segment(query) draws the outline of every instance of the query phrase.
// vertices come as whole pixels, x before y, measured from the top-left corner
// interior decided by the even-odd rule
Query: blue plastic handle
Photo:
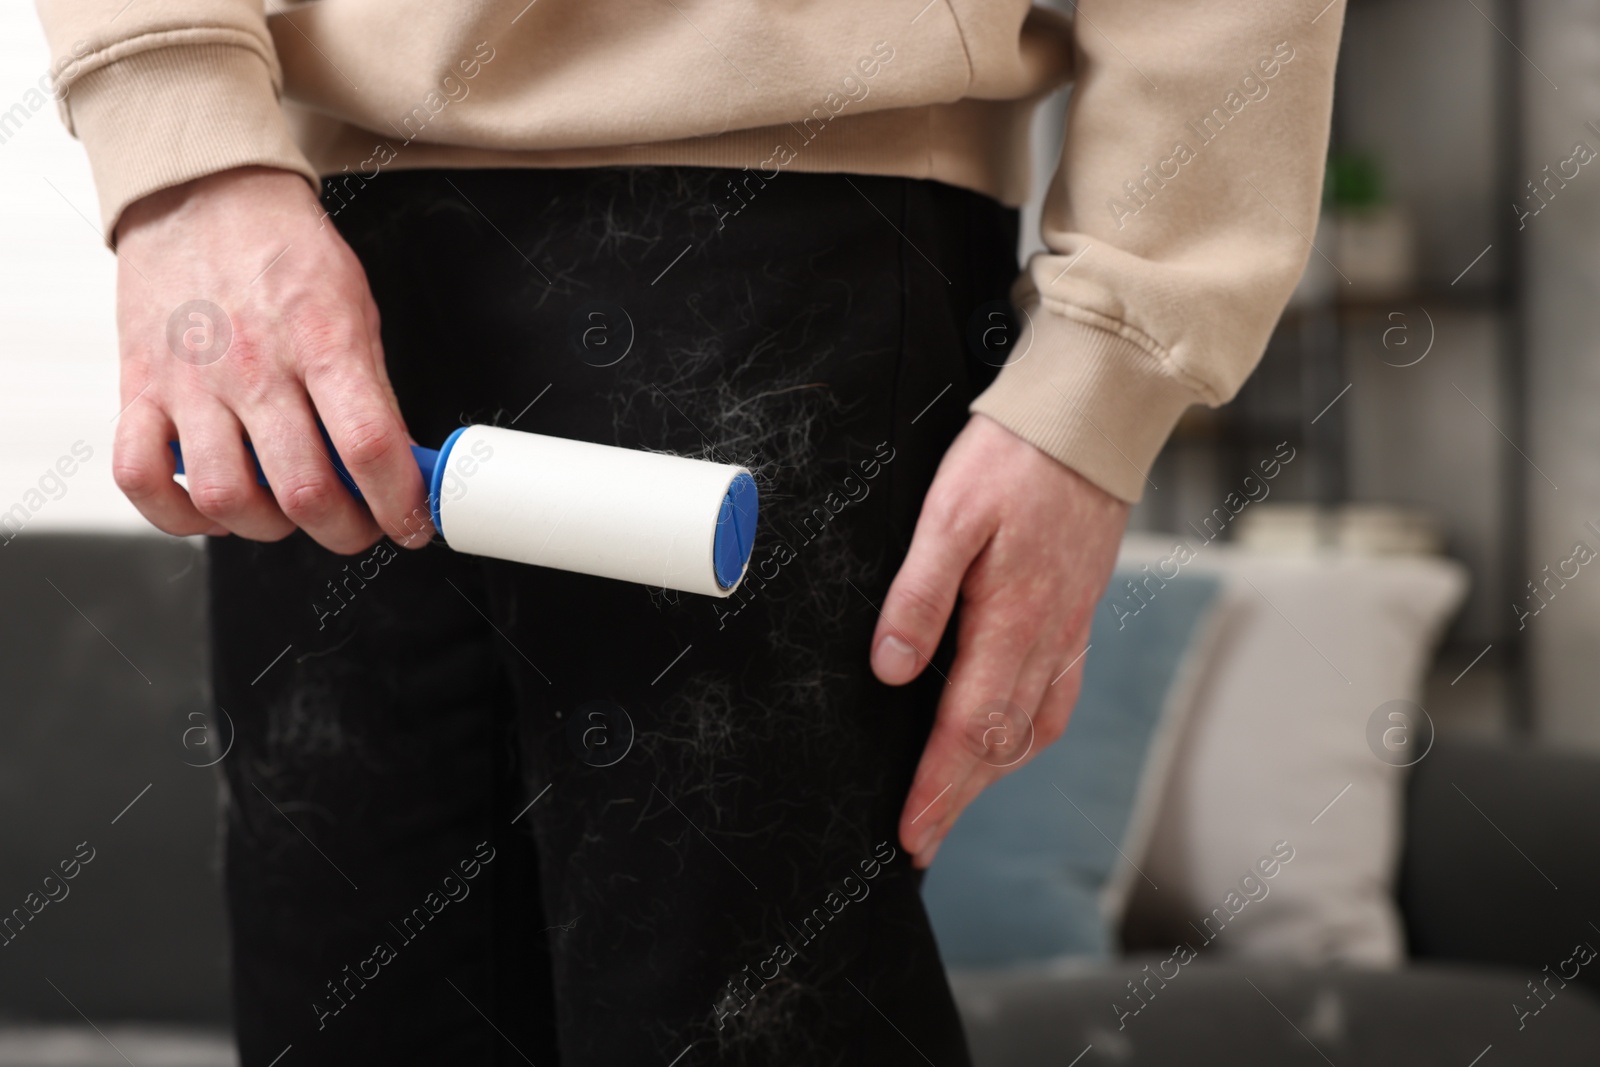
[[[365,500],[362,493],[335,449],[325,429],[319,427],[327,447],[326,454],[343,483],[356,499]],[[410,451],[422,474],[425,485],[431,484],[439,459],[440,451],[413,444]],[[269,485],[252,445],[246,441],[245,447],[255,466],[257,483],[265,487]],[[178,441],[169,441],[168,445],[175,457],[175,474],[185,474],[184,460]]]

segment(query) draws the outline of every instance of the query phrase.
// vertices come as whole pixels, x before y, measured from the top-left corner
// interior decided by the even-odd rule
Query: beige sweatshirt
[[[1134,0],[1079,0],[1073,21],[1017,0],[481,0],[473,4],[393,0],[319,0],[263,14],[262,0],[39,0],[64,119],[89,152],[107,236],[128,204],[152,191],[247,163],[336,178],[349,196],[383,168],[672,164],[748,167],[769,178],[783,170],[880,174],[939,180],[1019,205],[1028,195],[1030,112],[1043,94],[1074,80],[1063,157],[1046,199],[1042,253],[1031,258],[1012,295],[1027,317],[1010,363],[972,405],[1118,497],[1138,500],[1155,456],[1188,404],[1226,402],[1253,368],[1311,249],[1320,194],[1343,0]]]

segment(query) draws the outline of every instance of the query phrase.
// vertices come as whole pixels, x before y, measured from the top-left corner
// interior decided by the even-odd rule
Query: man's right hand
[[[288,171],[250,167],[211,175],[143,198],[126,209],[118,227],[118,318],[123,412],[114,445],[113,473],[120,489],[150,522],[172,535],[231,532],[256,541],[281,540],[297,526],[335,553],[358,553],[386,533],[398,544],[422,548],[432,535],[422,481],[384,364],[378,316],[361,264],[322,212],[306,180]],[[320,418],[368,505],[362,505],[339,478],[315,421]],[[175,482],[169,440],[181,441],[189,491]],[[251,441],[271,490],[258,484],[245,444]]]

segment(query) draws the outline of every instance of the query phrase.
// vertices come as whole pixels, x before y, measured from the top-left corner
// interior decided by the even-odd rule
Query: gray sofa
[[[1599,946],[1600,878],[1600,758],[1442,740],[1411,773],[1399,897],[1408,933],[1411,964],[1390,973],[1196,961],[1163,989],[1157,986],[1146,1007],[1120,1027],[1114,1003],[1125,1003],[1129,981],[1144,979],[1144,966],[1170,957],[1173,942],[1132,916],[1123,934],[1128,960],[1075,973],[968,973],[952,975],[978,1067],[1066,1066],[1087,1049],[1079,1067],[1242,1063],[1413,1067],[1417,1065],[1565,1067],[1600,1063],[1600,962],[1562,967],[1580,940]],[[1462,791],[1498,816],[1493,826],[1462,800]],[[1516,1011],[1542,1002],[1545,1008],[1521,1018]],[[1530,1000],[1529,981],[1539,986],[1541,1001]]]
[[[212,721],[204,658],[203,553],[183,540],[28,534],[0,548],[0,602],[6,606],[0,674],[0,911],[17,906],[84,843],[94,850],[61,899],[49,903],[0,948],[0,1064],[124,1062],[85,1028],[86,1018],[106,1030],[139,1063],[226,1063],[226,953],[216,869],[217,778],[204,764],[219,755],[227,727]],[[1188,967],[1121,1030],[1113,1006],[1145,964],[1170,955],[1169,933],[1131,919],[1124,933],[1129,959],[1110,966],[1050,974],[1019,972],[952,975],[979,1067],[1241,1063],[1562,1067],[1600,1062],[1600,959],[1584,968],[1536,1014],[1519,1020],[1514,1007],[1586,938],[1600,946],[1600,850],[1600,759],[1441,741],[1412,774],[1400,896],[1415,962],[1396,972],[1330,971],[1201,961]],[[1499,817],[1497,830],[1461,801],[1457,786]]]

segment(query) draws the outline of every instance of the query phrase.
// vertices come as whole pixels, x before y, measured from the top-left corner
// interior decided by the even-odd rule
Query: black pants
[[[1014,277],[1016,215],[981,196],[918,180],[782,174],[767,183],[729,170],[610,169],[393,172],[323,200],[372,280],[392,379],[415,439],[432,446],[469,421],[747,464],[758,475],[763,511],[749,578],[735,598],[719,600],[459,555],[442,546],[335,557],[299,534],[277,544],[213,540],[210,573],[216,698],[237,726],[227,770],[226,866],[238,1032],[246,1067],[313,1064],[402,1063],[620,1067],[639,1064],[967,1064],[965,1042],[896,823],[943,684],[935,671],[901,691],[878,684],[868,670],[868,641],[937,463],[993,369],[967,338]]]

